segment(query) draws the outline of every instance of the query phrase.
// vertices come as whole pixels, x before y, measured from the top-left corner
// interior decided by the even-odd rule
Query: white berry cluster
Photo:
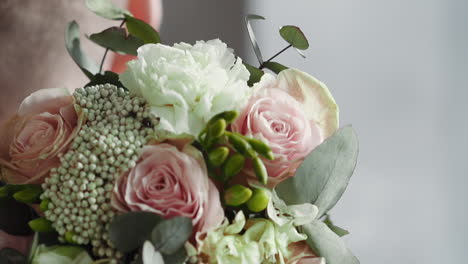
[[[117,212],[110,205],[112,192],[116,178],[124,171],[135,166],[139,151],[146,142],[149,135],[154,133],[153,127],[157,121],[150,118],[149,107],[144,100],[128,93],[124,89],[107,84],[78,89],[74,94],[76,103],[84,113],[87,119],[66,153],[60,156],[61,165],[57,168],[53,169],[43,185],[44,192],[41,198],[49,200],[48,209],[45,213],[46,218],[52,222],[54,227],[60,235],[62,240],[77,244],[91,244],[96,255],[102,257],[119,257],[120,253],[115,250],[109,240],[108,225]]]

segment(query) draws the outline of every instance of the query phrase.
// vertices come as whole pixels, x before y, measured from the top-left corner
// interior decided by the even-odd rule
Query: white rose
[[[231,110],[240,110],[250,94],[248,85],[249,73],[243,64],[241,59],[235,57],[232,50],[228,48],[226,44],[217,39],[208,41],[199,41],[194,45],[183,43],[176,44],[172,47],[160,44],[148,44],[138,48],[138,59],[128,63],[128,68],[120,77],[121,82],[132,92],[146,99],[151,106],[152,114],[161,119],[157,128],[168,132],[174,135],[186,134],[196,136],[201,132],[210,118],[220,112]]]

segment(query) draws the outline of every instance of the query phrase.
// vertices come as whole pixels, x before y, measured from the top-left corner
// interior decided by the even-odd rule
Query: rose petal
[[[35,92],[23,100],[19,108],[18,113],[20,116],[31,115],[37,114],[45,112],[54,113],[58,113],[59,109],[64,106],[69,105],[73,103],[73,99],[69,91],[65,88],[51,88],[49,89],[42,89]]]
[[[328,137],[336,131],[339,125],[339,109],[334,99],[326,85],[308,74],[296,69],[288,69],[281,72],[280,73],[277,78],[277,87],[286,91],[299,102],[300,102],[309,120],[313,120],[320,128],[322,136],[326,139]]]

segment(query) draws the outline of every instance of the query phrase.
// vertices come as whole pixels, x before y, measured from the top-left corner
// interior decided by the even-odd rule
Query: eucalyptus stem
[[[103,69],[104,62],[109,51],[109,48],[106,48],[106,49],[100,63],[99,72],[100,74],[102,71],[102,67]],[[119,27],[120,28],[122,28],[126,21],[124,18]]]
[[[278,56],[291,47],[292,47],[292,44],[290,44],[274,55],[269,59],[261,64],[259,68],[260,69],[266,68],[265,67],[265,63],[267,63],[271,61]]]

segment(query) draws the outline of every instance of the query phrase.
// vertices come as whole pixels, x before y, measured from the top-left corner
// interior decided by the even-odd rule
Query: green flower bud
[[[225,161],[227,158],[229,154],[229,149],[226,147],[220,147],[213,150],[208,153],[208,157],[209,161],[212,166],[217,167],[221,166]]]
[[[253,168],[256,176],[260,183],[265,184],[263,185],[267,184],[268,180],[268,174],[263,162],[259,157],[257,157],[253,159]]]
[[[255,212],[260,212],[266,209],[268,205],[270,197],[270,194],[266,189],[260,188],[256,189],[254,189],[252,197],[247,201],[247,206],[250,211]]]
[[[225,191],[224,195],[224,199],[225,203],[229,206],[239,206],[243,204],[249,200],[251,198],[252,194],[252,190],[248,188],[238,184],[237,184],[230,187]]]
[[[43,217],[39,218],[37,218],[28,222],[29,227],[34,231],[39,232],[53,232],[54,230],[53,226],[52,228],[52,223]]]
[[[212,117],[208,123],[208,125],[210,125],[214,123],[219,119],[224,119],[228,125],[229,124],[232,123],[237,117],[239,113],[236,111],[226,111],[221,113],[220,113]]]
[[[73,239],[73,235],[74,237],[75,233],[71,231],[67,231],[64,236],[66,242],[73,244],[76,242]]]
[[[268,159],[270,160],[274,160],[274,155],[269,146],[262,141],[254,138],[248,138],[247,140],[248,142],[256,152]]]
[[[227,181],[229,180],[240,172],[243,168],[245,163],[245,159],[241,154],[237,153],[227,159],[227,160],[222,168],[223,177],[223,181]]]
[[[236,151],[249,158],[253,158],[256,157],[256,153],[249,143],[240,136],[232,133],[227,133],[228,139],[229,141]]]
[[[39,200],[39,198],[43,191],[41,187],[38,185],[34,185],[27,187],[24,189],[13,194],[13,198],[20,202],[27,203],[37,203]]]
[[[224,136],[225,130],[227,125],[225,120],[223,119],[218,119],[217,121],[212,124],[208,126],[208,132],[206,133],[205,142],[205,146],[206,148],[210,148],[223,134]]]
[[[48,210],[48,206],[50,201],[47,198],[46,200],[42,200],[40,204],[40,206],[39,206],[41,211],[44,212]]]
[[[215,123],[211,124],[208,128],[208,132],[207,137],[212,138],[218,138],[224,134],[225,130],[227,125],[225,120],[223,119],[218,119]]]

